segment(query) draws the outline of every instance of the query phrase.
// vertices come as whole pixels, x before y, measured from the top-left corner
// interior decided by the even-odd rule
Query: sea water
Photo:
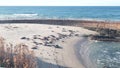
[[[120,42],[110,42],[96,41],[86,41],[88,42],[84,42],[80,47],[80,49],[79,53],[81,57],[82,61],[82,62],[86,68],[120,68]]]
[[[104,6],[90,6],[92,7],[88,6],[0,6],[0,19],[47,19],[45,18],[49,19],[47,18],[52,19],[82,19],[89,20],[87,19],[92,20],[120,20],[120,6],[108,6],[110,7]]]
[[[120,42],[104,42],[100,41],[102,42],[94,42],[88,45],[90,45],[89,52],[90,50],[89,54],[89,58],[90,58],[92,63],[95,65],[96,65],[97,68],[120,68]]]

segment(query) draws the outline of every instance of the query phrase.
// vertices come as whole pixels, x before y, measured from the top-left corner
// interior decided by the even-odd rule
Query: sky
[[[0,6],[120,6],[120,0],[0,0]]]

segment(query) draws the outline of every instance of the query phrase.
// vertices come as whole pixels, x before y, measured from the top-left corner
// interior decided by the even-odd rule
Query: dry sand
[[[15,45],[21,43],[25,43],[31,50],[34,50],[36,58],[37,56],[38,58],[38,68],[66,68],[64,67],[73,68],[84,68],[84,66],[80,63],[75,54],[75,52],[73,48],[74,46],[80,39],[82,35],[93,34],[97,33],[86,29],[84,29],[80,27],[65,26],[53,25],[34,24],[0,24],[0,37],[1,35],[4,39],[5,37],[5,42],[7,43],[11,43]],[[51,35],[54,35],[55,37],[59,37],[59,34],[66,35],[67,35],[67,37],[63,38],[60,39],[53,42],[54,45],[58,45],[62,48],[55,48],[54,46],[48,47],[50,46],[44,46],[45,41],[40,39],[44,39],[42,38],[47,37]],[[73,33],[71,36],[69,36],[72,33],[70,32],[72,29]],[[35,47],[38,49],[31,49],[31,48]],[[79,35],[80,36],[75,36],[75,35]],[[36,36],[37,38],[37,39],[35,38]],[[39,44],[36,43],[41,43]]]

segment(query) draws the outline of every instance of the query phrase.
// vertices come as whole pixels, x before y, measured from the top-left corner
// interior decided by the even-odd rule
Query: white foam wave
[[[38,14],[13,14],[13,16],[17,16],[18,18],[18,16],[23,17],[29,17],[38,16]]]
[[[120,54],[120,52],[116,52],[116,54]]]
[[[5,14],[1,14],[3,15],[0,15],[0,20],[4,20],[15,19],[36,19],[38,16],[38,14],[7,14],[9,15]]]

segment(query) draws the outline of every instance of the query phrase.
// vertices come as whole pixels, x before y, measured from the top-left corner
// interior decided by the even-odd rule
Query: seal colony
[[[80,44],[81,46],[84,41],[85,43],[85,40],[83,41],[84,35],[89,36],[93,38],[93,36],[95,41],[96,40],[97,40],[101,38],[101,37],[96,35],[101,35],[105,37],[105,38],[102,38],[103,39],[107,38],[107,33],[104,34],[106,35],[102,35],[99,31],[101,31],[98,29],[104,28],[102,27],[103,25],[105,26],[104,29],[108,29],[107,28],[112,25],[109,25],[108,27],[108,21],[106,24],[106,21],[104,25],[104,22],[103,21],[93,21],[75,20],[51,20],[47,19],[49,20],[0,20],[0,36],[4,38],[5,40],[5,44],[12,43],[10,44],[16,45],[20,43],[23,43],[28,46],[28,48],[32,51],[34,51],[35,55],[34,55],[37,59],[37,67],[40,68],[63,68],[67,67],[74,68],[85,68],[85,64],[81,61],[78,60],[75,52],[74,49],[75,46],[74,46],[78,41],[82,41],[83,42]],[[116,30],[116,27],[118,32],[119,30],[118,23],[113,23],[111,30]],[[102,23],[98,25],[99,22]],[[113,37],[108,36],[111,38]],[[120,32],[116,33],[119,34],[119,33]],[[95,39],[96,38],[97,36],[97,39]],[[101,25],[101,28],[100,27]],[[86,28],[88,29],[85,29]]]

